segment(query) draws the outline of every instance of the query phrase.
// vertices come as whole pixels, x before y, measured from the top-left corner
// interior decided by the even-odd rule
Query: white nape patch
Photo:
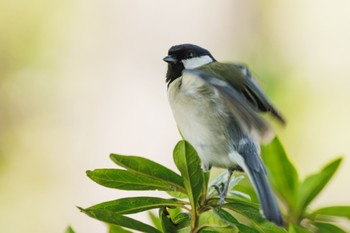
[[[205,56],[195,57],[187,59],[182,60],[183,63],[186,70],[187,69],[196,68],[200,66],[205,65],[214,61],[210,56],[206,55]]]

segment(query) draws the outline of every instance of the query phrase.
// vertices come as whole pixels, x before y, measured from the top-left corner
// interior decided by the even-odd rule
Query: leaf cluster
[[[262,157],[265,163],[268,173],[268,177],[280,200],[285,213],[285,219],[289,232],[294,233],[321,232],[343,233],[347,232],[338,225],[343,220],[350,221],[350,206],[333,206],[325,207],[315,210],[310,209],[310,205],[324,188],[336,172],[343,159],[340,157],[330,162],[319,171],[306,177],[304,180],[300,180],[299,176],[296,169],[290,161],[278,138],[275,138],[273,142],[262,148]]]
[[[211,184],[219,184],[226,179],[227,173],[223,173],[213,179],[209,185],[209,173],[203,172],[199,158],[193,147],[187,141],[181,141],[174,147],[173,158],[179,174],[153,161],[142,157],[114,154],[110,155],[111,160],[123,169],[98,169],[86,172],[88,177],[102,186],[123,190],[137,190],[141,191],[154,190],[167,192],[172,198],[167,199],[158,197],[143,196],[123,198],[105,202],[86,208],[78,208],[89,216],[110,225],[110,233],[117,232],[130,232],[134,230],[141,232],[154,233],[164,232],[177,233],[199,232],[203,233],[236,232],[252,233],[283,232],[297,233],[312,232],[346,232],[337,225],[339,218],[350,219],[350,206],[335,206],[327,207],[311,211],[309,205],[317,196],[334,174],[341,162],[340,158],[333,161],[327,165],[319,172],[308,177],[304,181],[300,181],[296,169],[289,160],[279,140],[275,139],[272,143],[262,149],[262,157],[266,165],[270,181],[279,198],[284,215],[285,227],[279,227],[263,218],[260,213],[258,204],[254,193],[249,182],[246,182],[242,173],[235,173],[230,184],[231,189],[224,205],[220,205],[220,199]],[[148,210],[153,226],[137,220],[128,215]],[[150,211],[157,208],[157,214]]]

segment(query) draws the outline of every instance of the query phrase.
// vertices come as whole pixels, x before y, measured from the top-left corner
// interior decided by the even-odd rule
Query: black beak
[[[176,58],[171,55],[169,55],[164,58],[163,59],[165,62],[173,64],[176,64],[178,61]]]

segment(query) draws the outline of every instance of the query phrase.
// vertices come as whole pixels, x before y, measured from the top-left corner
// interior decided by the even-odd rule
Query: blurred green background
[[[345,161],[333,181],[313,204],[314,207],[341,204],[350,204],[350,184],[347,179],[350,163],[347,157],[350,153],[350,90],[350,2],[345,0],[325,1],[281,1],[225,0],[211,1],[117,0],[33,1],[1,0],[0,6],[0,232],[14,233],[21,232],[61,232],[71,223],[77,232],[105,232],[105,226],[78,212],[75,205],[86,207],[102,201],[138,194],[101,188],[85,177],[85,170],[101,167],[114,167],[108,156],[110,152],[141,155],[173,168],[172,150],[179,136],[167,102],[165,79],[166,65],[162,60],[171,45],[188,42],[197,44],[209,49],[216,58],[221,61],[244,62],[250,66],[271,98],[289,120],[286,129],[276,125],[276,130],[295,164],[302,175],[315,172],[326,162],[339,155],[345,155]],[[146,219],[146,215],[139,215],[140,220]]]

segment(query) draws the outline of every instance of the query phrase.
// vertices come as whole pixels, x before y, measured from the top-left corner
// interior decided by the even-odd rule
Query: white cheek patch
[[[208,64],[212,62],[213,62],[213,60],[210,56],[206,55],[205,56],[195,57],[188,59],[182,60],[183,63],[185,68],[187,69],[196,68],[203,65]]]

